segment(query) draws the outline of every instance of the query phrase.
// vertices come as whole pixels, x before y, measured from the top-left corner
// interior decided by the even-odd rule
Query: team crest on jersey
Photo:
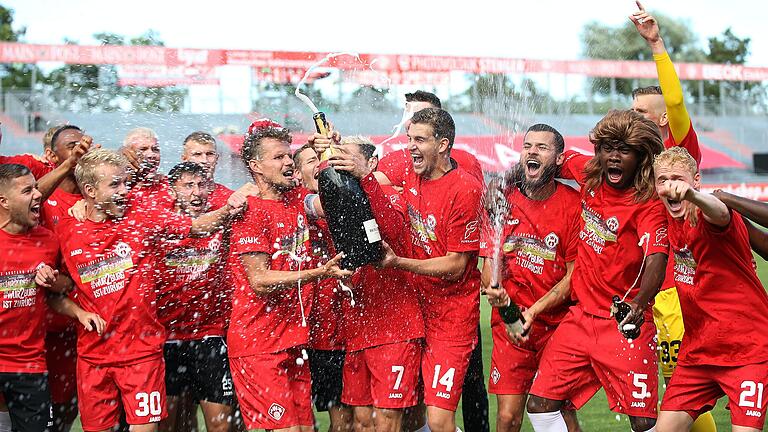
[[[436,219],[434,215],[430,214],[427,217],[426,221],[427,225],[430,229],[434,229],[436,226]]]
[[[208,249],[214,251],[218,251],[220,247],[221,243],[219,239],[218,238],[214,238],[209,241],[208,245]]]
[[[544,242],[546,246],[550,249],[555,249],[556,247],[559,243],[559,239],[557,235],[553,232],[551,232],[544,238]]]
[[[300,215],[297,215],[297,224],[298,228],[304,228],[304,217],[302,214],[298,214]]]
[[[276,403],[273,403],[270,407],[268,411],[269,416],[278,421],[282,418],[285,413],[285,408],[280,405]]]
[[[114,249],[114,253],[118,256],[122,258],[128,257],[130,255],[131,249],[129,245],[127,243],[123,242],[118,242],[120,243],[117,243]]]
[[[618,231],[619,227],[619,223],[618,219],[614,216],[609,218],[606,221],[606,226],[614,233]]]
[[[499,381],[501,376],[499,375],[501,375],[499,371],[496,367],[494,367],[491,373],[491,377],[492,381],[494,384],[498,384]]]

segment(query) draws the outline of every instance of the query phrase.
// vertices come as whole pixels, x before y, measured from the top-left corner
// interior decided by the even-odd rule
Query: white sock
[[[428,423],[425,423],[424,426],[415,431],[416,432],[431,432],[431,430],[429,428]]]
[[[11,420],[9,412],[5,411],[0,411],[0,432],[10,432],[12,431],[12,427]]]
[[[566,424],[560,411],[554,411],[556,412],[540,413],[527,413],[533,428],[536,432],[568,432]]]

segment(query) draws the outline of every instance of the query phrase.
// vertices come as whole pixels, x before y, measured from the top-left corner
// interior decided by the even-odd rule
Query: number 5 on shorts
[[[162,414],[161,396],[159,391],[154,391],[149,394],[142,392],[137,393],[135,397],[138,402],[139,408],[135,410],[136,416],[143,417],[149,415],[156,416]]]
[[[652,395],[648,391],[648,387],[645,382],[648,378],[648,374],[641,374],[633,373],[633,385],[639,390],[632,393],[632,397],[636,399],[643,399]]]
[[[743,390],[740,396],[739,402],[739,406],[750,408],[762,409],[762,399],[764,387],[763,383],[756,383],[753,381],[742,381],[741,387]],[[748,400],[755,397],[756,394],[756,400]]]
[[[455,368],[449,368],[443,376],[438,379],[440,373],[441,365],[437,364],[439,365],[435,365],[434,378],[433,376],[432,388],[436,390],[438,383],[445,386],[447,392],[450,392],[453,386],[454,375],[455,373]]]

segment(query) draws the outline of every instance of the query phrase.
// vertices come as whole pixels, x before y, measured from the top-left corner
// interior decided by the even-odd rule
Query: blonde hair
[[[95,149],[84,154],[77,164],[74,171],[74,176],[80,190],[84,193],[84,188],[86,184],[95,185],[98,180],[96,173],[96,169],[102,165],[109,165],[117,167],[127,167],[129,163],[127,159],[122,155],[111,150],[103,149]]]
[[[146,127],[139,127],[129,131],[126,135],[123,141],[123,146],[127,146],[136,138],[144,138],[156,141],[158,141],[158,136],[154,130]]]
[[[660,166],[673,166],[678,165],[687,169],[693,177],[698,173],[698,167],[696,161],[684,147],[674,146],[655,156],[653,164],[654,170]]]
[[[47,149],[53,149],[52,145],[52,141],[53,135],[65,124],[61,124],[49,128],[43,136],[42,141],[44,150]]]
[[[654,158],[653,167],[655,172],[658,167],[664,166],[669,167],[680,166],[688,170],[694,178],[698,172],[698,166],[696,161],[684,147],[675,146],[665,150]],[[697,226],[698,220],[698,208],[694,206],[690,206],[686,216],[690,226],[693,227]]]
[[[350,136],[345,136],[341,138],[340,143],[342,145],[348,144],[363,145],[375,145],[372,140],[368,137],[361,135],[352,135]]]
[[[592,130],[589,138],[595,147],[595,155],[586,165],[584,169],[585,177],[585,185],[588,190],[596,190],[603,181],[604,174],[600,162],[599,155],[600,147],[605,144],[615,145],[621,143],[636,151],[638,155],[638,166],[634,176],[633,186],[636,190],[635,197],[635,202],[643,202],[653,198],[655,192],[653,172],[653,157],[662,152],[664,148],[658,127],[651,121],[646,119],[641,115],[630,110],[612,110],[604,118],[600,120]]]

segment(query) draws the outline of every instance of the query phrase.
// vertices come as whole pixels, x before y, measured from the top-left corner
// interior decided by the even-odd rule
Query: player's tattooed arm
[[[574,268],[574,261],[566,262],[566,273],[563,278],[554,285],[552,289],[539,299],[529,308],[522,312],[526,322],[524,328],[529,328],[531,323],[539,314],[556,307],[562,304],[570,298],[571,286],[571,280]]]
[[[297,271],[270,270],[271,257],[267,254],[259,253],[240,254],[240,259],[244,267],[251,288],[258,294],[269,294],[278,290],[295,288],[299,282],[310,282],[320,279],[335,278],[342,279],[350,276],[354,273],[348,270],[344,270],[339,267],[339,263],[344,255],[340,253],[320,267]]]
[[[736,211],[743,216],[760,225],[768,228],[768,203],[753,200],[741,197],[718,189],[714,191],[713,195],[731,209]]]
[[[78,320],[88,331],[96,331],[98,335],[102,335],[106,327],[106,323],[98,314],[86,311],[79,307],[77,304],[64,294],[50,293],[47,298],[47,303],[49,307],[58,313]]]
[[[444,256],[421,260],[397,256],[388,244],[383,243],[383,248],[385,253],[385,257],[380,263],[380,267],[391,268],[395,268],[417,274],[436,277],[452,282],[460,280],[464,273],[467,265],[474,254],[469,252],[449,252]]]
[[[634,324],[639,327],[643,324],[644,320],[643,313],[647,308],[650,301],[659,292],[665,276],[667,261],[667,254],[663,253],[655,253],[646,257],[645,268],[642,275],[639,292],[635,298],[628,302],[631,311],[619,325],[619,329],[623,328],[625,324]]]

